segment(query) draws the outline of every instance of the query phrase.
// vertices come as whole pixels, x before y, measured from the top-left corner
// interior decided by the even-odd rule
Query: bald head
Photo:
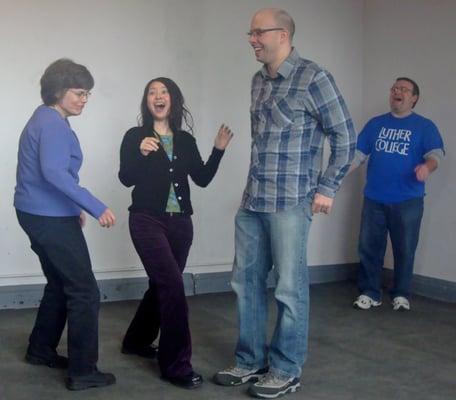
[[[264,8],[259,10],[255,13],[254,17],[259,16],[266,16],[271,17],[274,21],[277,27],[283,28],[285,30],[289,33],[289,39],[291,44],[295,31],[295,24],[293,19],[285,10],[277,8]]]

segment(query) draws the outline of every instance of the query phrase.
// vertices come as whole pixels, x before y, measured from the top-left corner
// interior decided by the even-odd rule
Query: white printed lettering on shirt
[[[377,152],[396,153],[407,156],[410,144],[412,133],[410,130],[400,129],[387,129],[384,127],[382,127],[379,133],[378,138],[375,144],[375,149]]]

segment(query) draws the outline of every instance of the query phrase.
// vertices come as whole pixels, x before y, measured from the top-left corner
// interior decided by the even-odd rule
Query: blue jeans
[[[311,203],[307,202],[292,209],[275,213],[262,213],[239,209],[235,219],[235,258],[233,270],[232,286],[237,296],[239,325],[239,337],[236,349],[236,363],[240,368],[259,369],[269,365],[271,371],[282,377],[300,377],[307,353],[309,310],[309,282],[306,255],[307,240],[312,218]],[[267,345],[267,321],[268,317],[267,284],[268,273],[273,265],[277,283],[274,294],[278,309],[277,321],[270,345]]]
[[[364,197],[359,244],[360,267],[358,275],[358,287],[361,294],[365,294],[377,301],[381,300],[381,275],[387,242],[387,235],[389,231],[392,246],[394,259],[394,283],[390,294],[392,298],[399,296],[410,298],[415,252],[418,244],[420,227],[423,211],[423,198],[417,198],[393,204],[385,204],[376,202]]]

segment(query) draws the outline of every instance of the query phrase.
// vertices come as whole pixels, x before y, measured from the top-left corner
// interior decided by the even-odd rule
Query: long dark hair
[[[154,124],[154,118],[147,105],[147,98],[150,85],[154,82],[160,82],[165,85],[170,95],[171,105],[169,119],[169,124],[172,131],[176,132],[182,129],[182,124],[185,123],[185,127],[191,133],[193,133],[193,119],[191,114],[185,105],[184,98],[180,89],[174,81],[165,77],[158,77],[149,81],[145,87],[141,103],[141,114],[139,121],[140,126],[148,128],[153,128]]]

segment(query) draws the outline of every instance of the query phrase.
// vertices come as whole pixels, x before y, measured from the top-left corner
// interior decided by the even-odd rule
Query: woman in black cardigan
[[[203,380],[201,376],[193,371],[191,363],[191,340],[188,322],[188,310],[182,276],[193,238],[192,213],[188,176],[199,186],[206,187],[214,177],[224,152],[232,137],[232,132],[224,125],[219,129],[211,155],[204,165],[193,136],[185,131],[181,130],[182,122],[191,130],[191,116],[184,104],[184,99],[178,86],[171,79],[162,77],[151,80],[146,86],[141,104],[141,126],[130,129],[125,135],[121,146],[119,179],[127,187],[134,186],[130,211],[129,226],[132,240],[149,278],[149,286],[128,329],[123,341],[122,352],[129,354],[135,354],[153,359],[158,348],[151,346],[160,331],[158,361],[163,378],[178,386],[192,388],[200,386]]]

